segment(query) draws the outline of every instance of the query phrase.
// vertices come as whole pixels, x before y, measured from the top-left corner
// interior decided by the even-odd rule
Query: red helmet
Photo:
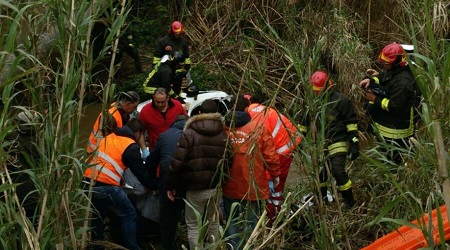
[[[405,51],[404,50],[400,44],[395,43],[391,43],[383,48],[378,57],[378,61],[382,62],[381,63],[389,65],[400,64],[400,66],[404,66],[407,64]]]
[[[331,85],[332,84],[331,80],[328,79],[328,75],[324,71],[320,71],[320,70],[313,73],[310,79],[310,83],[313,85],[313,89],[316,94],[320,92]]]
[[[169,28],[169,33],[178,34],[184,34],[184,28],[182,23],[178,21],[174,21],[171,25],[170,30]]]

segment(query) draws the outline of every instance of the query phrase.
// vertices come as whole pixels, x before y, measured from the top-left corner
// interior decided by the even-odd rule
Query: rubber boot
[[[342,196],[344,200],[345,205],[349,208],[352,208],[355,204],[356,203],[354,199],[353,193],[352,192],[352,188],[342,191],[341,192]]]

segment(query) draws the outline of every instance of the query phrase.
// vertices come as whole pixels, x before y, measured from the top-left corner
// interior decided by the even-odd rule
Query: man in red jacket
[[[178,115],[187,115],[187,112],[179,101],[170,98],[168,92],[165,88],[157,88],[154,92],[153,97],[151,102],[143,107],[138,117],[143,123],[145,128],[148,134],[148,147],[150,151],[155,145],[159,136],[159,134],[165,132],[175,120]]]

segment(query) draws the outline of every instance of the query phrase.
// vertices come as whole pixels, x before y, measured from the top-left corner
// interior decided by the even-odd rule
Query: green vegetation
[[[447,2],[438,0],[328,1],[277,0],[273,1],[201,0],[179,1],[134,1],[132,5],[113,5],[107,1],[22,1],[0,1],[2,11],[0,26],[0,87],[1,91],[0,136],[2,147],[0,166],[2,200],[0,204],[0,249],[84,249],[88,244],[88,221],[90,209],[88,195],[78,188],[85,167],[84,148],[79,147],[80,127],[92,124],[80,124],[85,102],[101,98],[104,111],[116,91],[138,90],[146,74],[132,75],[129,64],[122,65],[123,77],[113,79],[113,65],[105,62],[102,78],[94,69],[108,50],[117,46],[114,38],[123,31],[123,24],[127,22],[139,46],[145,71],[149,71],[154,42],[165,33],[170,22],[176,19],[183,22],[192,47],[193,80],[202,89],[221,89],[235,95],[260,91],[270,96],[270,102],[297,122],[300,114],[320,115],[322,106],[309,91],[308,78],[317,69],[324,69],[331,73],[339,89],[351,98],[357,106],[361,120],[360,127],[363,140],[363,155],[348,168],[354,185],[358,208],[342,212],[338,206],[322,204],[315,209],[299,209],[295,206],[305,194],[318,189],[317,174],[323,160],[324,134],[306,134],[293,171],[300,174],[298,183],[290,188],[285,207],[272,230],[255,231],[248,249],[357,249],[444,203],[450,206],[450,185],[448,173],[450,126],[450,111],[447,97],[450,87],[450,53],[448,11],[450,7]],[[384,146],[367,133],[369,124],[362,107],[362,94],[355,85],[364,77],[367,68],[379,68],[374,62],[382,46],[394,42],[415,44],[416,66],[412,68],[424,97],[421,119],[412,148],[406,152],[407,164],[399,167],[398,175],[389,173],[390,164],[377,148]],[[5,173],[8,149],[3,138],[16,127],[12,120],[18,112],[29,109],[36,110],[45,116],[36,142],[38,158],[28,156],[31,169],[23,172],[32,177],[40,198],[36,215],[41,219],[34,226],[21,211],[14,184]],[[100,18],[102,11],[115,8],[117,15],[109,16],[111,33],[106,48],[96,62],[92,60],[89,34],[94,22]],[[430,246],[445,249],[445,244],[436,245],[428,236]],[[429,230],[426,224],[421,226],[425,233]],[[297,212],[293,217],[291,209]]]

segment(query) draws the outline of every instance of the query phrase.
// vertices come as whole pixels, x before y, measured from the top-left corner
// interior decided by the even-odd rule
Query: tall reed
[[[35,214],[39,220],[33,225],[20,208],[21,205],[15,194],[15,184],[3,174],[1,188],[5,202],[0,205],[2,228],[1,246],[5,249],[80,249],[86,248],[89,214],[89,202],[87,195],[79,186],[85,168],[84,147],[80,148],[80,127],[89,125],[80,123],[83,113],[83,102],[87,87],[91,83],[94,63],[91,56],[90,33],[93,24],[105,10],[116,8],[111,1],[99,1],[86,2],[66,1],[43,1],[39,2],[17,1],[13,4],[4,1],[0,3],[2,7],[2,35],[0,39],[2,51],[0,64],[2,81],[2,103],[0,121],[2,138],[15,129],[14,116],[21,111],[34,110],[40,113],[44,119],[38,125],[39,132],[36,139],[30,142],[35,148],[36,156],[24,155],[31,169],[22,171],[33,181],[34,190],[29,191],[38,194],[38,205]],[[113,42],[118,36],[126,15],[124,7],[118,16],[112,16],[110,29],[112,33],[102,54],[114,46]],[[7,156],[10,150],[2,139],[2,150]],[[5,170],[9,159],[2,156],[1,167]],[[107,89],[104,100],[113,94]],[[110,67],[110,76],[115,71]],[[111,76],[107,84],[111,85]]]

